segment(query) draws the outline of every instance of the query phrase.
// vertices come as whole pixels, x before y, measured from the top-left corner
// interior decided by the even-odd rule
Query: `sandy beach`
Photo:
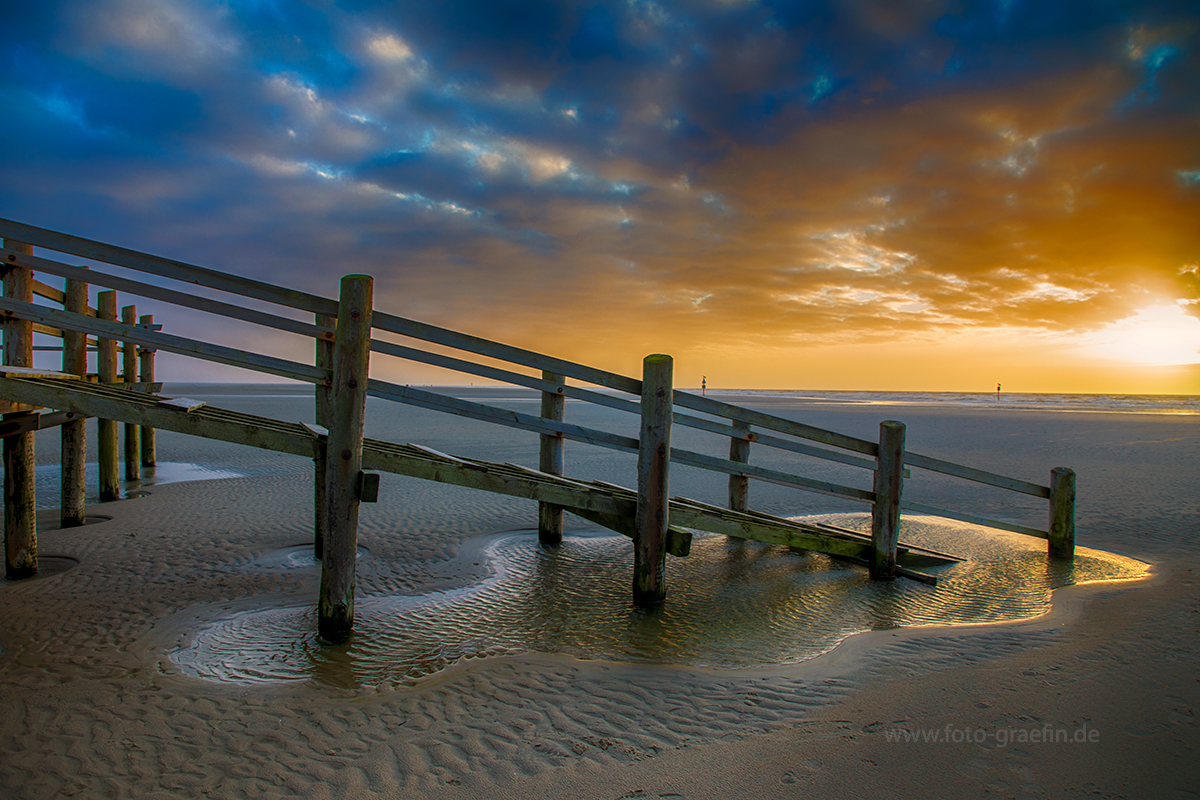
[[[139,497],[88,507],[95,520],[83,528],[59,530],[51,507],[39,517],[42,573],[31,581],[0,583],[0,795],[6,798],[327,797],[565,798],[926,796],[931,797],[1197,797],[1200,693],[1200,506],[1194,486],[1200,471],[1200,433],[1195,416],[1017,409],[812,403],[764,398],[746,404],[868,439],[883,419],[905,420],[912,450],[1043,482],[1053,466],[1071,466],[1079,475],[1077,542],[1148,563],[1149,578],[1057,589],[1048,610],[1022,622],[889,628],[854,635],[826,654],[796,663],[725,669],[516,649],[455,660],[416,679],[366,680],[351,659],[316,658],[307,679],[237,682],[199,678],[180,665],[179,653],[216,624],[267,609],[305,609],[314,603],[319,573],[295,555],[311,537],[311,465],[304,460],[160,433],[160,462],[219,464],[244,476],[147,486]],[[447,596],[495,577],[484,543],[501,533],[528,531],[537,518],[534,503],[385,475],[379,503],[362,509],[358,592],[363,601]],[[448,452],[536,465],[536,436],[490,430],[421,412],[374,422],[368,410],[368,435],[426,444]],[[935,480],[913,481],[923,500],[1043,525],[1041,506]],[[755,483],[752,506],[775,514],[806,515],[864,511],[832,499]],[[631,457],[569,447],[567,474],[630,484]],[[724,477],[680,469],[673,492],[720,503]],[[243,411],[311,403],[311,398],[227,397]],[[54,433],[38,437],[39,464],[54,464]],[[586,407],[568,404],[567,417],[591,425]],[[594,527],[569,517],[568,528],[587,535]]]

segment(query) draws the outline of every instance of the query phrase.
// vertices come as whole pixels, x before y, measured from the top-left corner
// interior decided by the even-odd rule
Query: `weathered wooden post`
[[[1073,470],[1063,467],[1055,467],[1051,472],[1049,507],[1049,540],[1048,551],[1050,556],[1058,558],[1072,558],[1074,554],[1075,523],[1076,475]]]
[[[99,478],[99,497],[102,502],[117,500],[120,495],[118,438],[118,425],[116,421],[97,418],[97,439]],[[100,383],[115,383],[117,378],[117,341],[98,336],[98,370]],[[98,317],[103,320],[116,321],[117,304],[115,291],[103,291],[97,295],[97,307]]]
[[[124,423],[124,432],[125,481],[139,480],[141,476],[140,426]],[[137,344],[126,340],[122,345],[122,364],[123,380],[130,390],[137,381]],[[131,305],[121,308],[121,321],[133,328],[137,323],[136,306]]]
[[[538,529],[539,541],[543,544],[553,545],[561,543],[563,536],[563,507],[540,501],[539,506]],[[555,475],[564,475],[564,440],[561,434],[552,434],[542,433],[540,437],[539,469],[543,472]],[[557,392],[543,391],[541,397],[541,417],[548,420],[563,421],[565,412],[565,397],[560,388]],[[549,371],[543,371],[542,376],[543,380],[561,385],[565,383],[565,377]]]
[[[36,518],[34,434],[30,431],[5,438],[3,444],[5,499],[5,547],[6,555],[5,574],[8,579],[19,579],[35,575],[38,569]],[[31,322],[6,315],[3,323],[4,341],[4,365],[16,367],[33,367],[33,327]],[[5,265],[3,287],[4,297],[25,302],[33,302],[33,273],[27,268]],[[32,256],[32,245],[5,239],[5,248]],[[4,419],[21,416],[27,411],[4,415]]]
[[[652,354],[644,358],[638,465],[638,495],[635,521],[633,595],[634,603],[642,608],[660,604],[665,598],[665,550],[669,521],[669,479],[673,393],[673,359],[670,355]]]
[[[373,293],[373,282],[370,276],[350,275],[341,280],[336,340],[333,353],[331,418],[327,440],[326,493],[327,508],[318,612],[318,627],[321,637],[332,642],[344,641],[350,634],[353,623],[356,581],[357,529],[359,505],[358,489],[361,461],[368,372]]]
[[[734,420],[732,425],[736,433],[748,438],[730,437],[729,460],[739,463],[748,463],[750,448],[750,424],[739,420]],[[728,484],[729,508],[733,510],[744,511],[748,509],[748,489],[749,479],[744,475],[738,475],[730,474]]]
[[[61,497],[60,526],[66,528],[84,524],[86,489],[85,479],[86,457],[86,424],[84,418],[64,422],[61,428]],[[87,369],[86,334],[63,329],[63,372],[86,377]],[[88,310],[88,285],[80,280],[68,279],[65,284],[64,299],[64,310],[75,314],[86,315]]]
[[[315,366],[329,374],[326,382],[315,384],[315,423],[328,431],[332,414],[332,371],[334,360],[334,338],[325,336],[318,336],[315,341]],[[327,510],[326,494],[327,442],[318,442],[317,454],[314,458],[314,559],[323,560]],[[317,313],[315,320],[317,326],[334,331],[338,318]]]
[[[141,464],[145,467],[151,467],[156,466],[156,434],[154,428],[147,426],[140,426],[140,446]],[[151,384],[155,382],[155,349],[143,347],[138,350],[138,356],[140,367],[140,382]],[[158,330],[162,327],[155,325],[153,315],[142,315],[139,319],[139,327],[151,330]]]
[[[874,492],[876,496],[872,514],[872,559],[869,566],[870,578],[880,580],[891,580],[896,576],[897,552],[900,523],[900,507],[903,484],[903,465],[905,445],[905,425],[897,421],[885,421],[880,423],[880,435],[876,469],[874,475]]]

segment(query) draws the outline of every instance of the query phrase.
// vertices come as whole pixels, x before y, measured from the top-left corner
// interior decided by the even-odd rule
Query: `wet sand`
[[[886,417],[907,421],[911,449],[1034,479],[1061,463],[1079,472],[1078,542],[1149,562],[1151,579],[1057,590],[1050,613],[1016,624],[883,630],[854,636],[830,653],[795,665],[724,670],[530,653],[466,659],[412,683],[345,684],[346,664],[301,681],[231,684],[186,675],[170,655],[210,624],[242,612],[312,602],[317,587],[314,569],[262,568],[262,559],[309,539],[311,478],[306,462],[247,454],[247,477],[152,486],[144,497],[89,508],[110,519],[70,531],[55,531],[48,512],[39,540],[46,569],[34,580],[0,585],[0,797],[60,797],[797,797],[916,793],[926,796],[1194,796],[1197,777],[1200,605],[1200,510],[1193,484],[1200,471],[1200,437],[1194,417],[824,406],[805,409],[805,421],[866,437]],[[385,476],[383,503],[363,508],[359,593],[364,598],[410,596],[473,585],[491,575],[477,548],[482,536],[529,528],[534,504]],[[537,443],[511,437],[478,445],[469,426],[439,442],[420,438],[424,418],[413,418],[406,438],[454,452],[528,463]],[[859,511],[823,498],[752,485],[752,501],[774,514]],[[624,461],[569,450],[567,472],[629,483]],[[223,446],[163,436],[161,459],[202,461],[228,459]],[[719,501],[720,483],[682,470],[676,492]],[[921,483],[926,503],[951,502],[956,488]],[[1030,741],[1061,729],[1084,742]],[[980,495],[981,513],[1003,513],[1003,502]],[[903,733],[952,739],[905,743]]]

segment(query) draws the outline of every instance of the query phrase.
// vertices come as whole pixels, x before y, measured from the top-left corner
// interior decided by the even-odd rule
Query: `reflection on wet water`
[[[1028,618],[1048,611],[1051,590],[1067,585],[1145,577],[1148,565],[1120,556],[1078,547],[1073,564],[1050,562],[1043,541],[940,519],[910,518],[905,521],[905,540],[968,558],[964,563],[934,569],[940,585],[932,587],[905,580],[871,583],[864,568],[835,561],[824,555],[697,534],[690,558],[668,560],[668,602],[660,611],[638,611],[629,604],[633,546],[622,536],[571,537],[556,549],[543,549],[532,534],[498,536],[486,549],[495,574],[478,585],[423,595],[361,598],[357,604],[355,633],[347,644],[332,647],[316,639],[314,614],[310,608],[283,608],[242,614],[210,626],[170,657],[187,675],[243,683],[312,679],[341,687],[410,682],[466,659],[529,651],[570,654],[582,658],[668,663],[732,669],[801,661],[827,651],[855,632],[903,626],[980,623]],[[819,519],[861,528],[864,515],[837,515]]]
[[[133,481],[121,481],[121,493],[123,497],[139,497],[138,490],[145,487],[188,481],[223,479],[245,477],[243,473],[194,463],[176,462],[159,462],[153,467],[141,467],[142,479]],[[37,466],[35,470],[35,490],[38,509],[58,508],[61,501],[60,487],[61,479],[61,468],[56,464]],[[97,462],[88,462],[85,466],[85,484],[88,494],[86,502],[90,504],[98,503],[99,470]]]

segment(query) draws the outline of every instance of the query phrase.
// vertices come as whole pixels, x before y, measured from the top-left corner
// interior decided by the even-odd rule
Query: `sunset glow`
[[[379,307],[403,315],[631,374],[650,351],[675,354],[679,383],[712,387],[979,391],[1200,393],[1200,15],[1193,4],[1057,2],[909,3],[631,2],[593,3],[454,0],[440,3],[321,5],[183,0],[7,4],[2,16],[11,43],[0,71],[0,92],[10,115],[0,130],[4,187],[1,216],[330,295],[344,272],[372,273]],[[407,383],[454,380],[418,366],[396,366],[384,375]],[[167,380],[194,373],[167,359]]]

